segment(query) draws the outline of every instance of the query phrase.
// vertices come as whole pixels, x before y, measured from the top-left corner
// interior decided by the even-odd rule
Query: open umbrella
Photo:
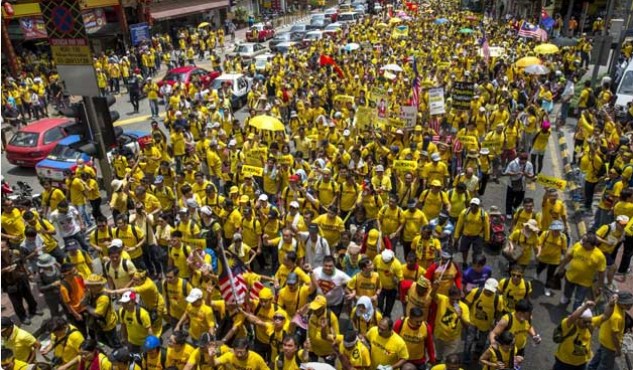
[[[519,67],[527,67],[531,65],[535,65],[540,64],[542,63],[540,59],[536,57],[532,56],[527,56],[529,57],[524,57],[518,60],[517,59],[516,66]]]
[[[440,18],[436,19],[434,23],[439,25],[444,24],[449,22],[449,20],[445,18]]]
[[[344,50],[347,51],[352,51],[356,50],[360,48],[360,45],[356,43],[348,43],[348,44],[344,46]]]
[[[389,19],[389,24],[397,24],[402,22],[402,19],[397,17],[396,17]]]
[[[535,65],[530,65],[526,67],[525,66],[524,72],[528,74],[541,75],[546,75],[550,73],[550,72],[549,68],[539,64],[533,64]]]
[[[459,30],[459,33],[468,34],[472,33],[473,31],[474,33],[474,30],[469,28],[463,28]]]
[[[264,115],[259,115],[254,117],[249,120],[249,125],[256,128],[260,130],[273,131],[284,131],[285,128],[283,123],[279,119],[275,117]]]
[[[210,23],[206,22],[203,22],[199,24],[198,27],[198,28],[202,28],[210,26]]]
[[[402,72],[403,70],[401,67],[396,64],[388,64],[384,66],[380,69],[384,70],[396,72]]]
[[[534,52],[541,54],[554,54],[559,52],[559,48],[555,45],[550,43],[544,43],[546,44],[541,44],[537,46],[534,48]]]

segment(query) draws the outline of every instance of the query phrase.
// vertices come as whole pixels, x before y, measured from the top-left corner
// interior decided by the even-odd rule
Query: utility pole
[[[605,25],[602,30],[600,38],[601,38],[600,42],[599,51],[597,55],[597,59],[594,63],[594,68],[592,73],[591,84],[592,88],[594,87],[597,79],[600,66],[600,59],[604,53],[608,53],[611,47],[609,43],[608,48],[606,48],[607,44],[607,30],[611,20],[614,6],[615,4],[615,0],[609,0],[607,13],[605,21]]]
[[[574,0],[570,0],[570,1],[565,17],[563,24],[564,30],[563,34],[567,37],[571,37],[569,33],[569,24],[571,17],[574,4]]]
[[[103,120],[103,117],[97,114],[93,98],[85,96],[83,99],[86,112],[86,116],[88,120],[88,126],[93,140],[96,144],[98,152],[100,172],[103,180],[103,184],[109,199],[112,194],[111,183],[113,179],[112,170],[107,155],[107,150],[101,130],[98,128],[104,126],[98,121]]]

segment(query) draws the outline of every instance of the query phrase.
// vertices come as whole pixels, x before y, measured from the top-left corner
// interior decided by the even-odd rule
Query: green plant
[[[247,22],[248,14],[247,10],[243,7],[238,7],[235,11],[235,19],[240,22]]]

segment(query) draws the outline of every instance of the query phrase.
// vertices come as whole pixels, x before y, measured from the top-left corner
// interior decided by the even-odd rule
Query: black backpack
[[[572,326],[567,333],[568,334],[563,334],[563,331],[562,322],[557,325],[558,326],[554,329],[552,339],[554,343],[561,343],[566,339],[570,337],[575,334],[577,330],[577,326],[575,325]]]

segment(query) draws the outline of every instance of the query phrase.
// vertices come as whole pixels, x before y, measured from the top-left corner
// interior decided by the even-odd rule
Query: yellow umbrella
[[[535,52],[541,54],[554,54],[559,52],[559,48],[555,45],[550,43],[546,43],[536,46],[534,49]]]
[[[389,24],[394,25],[392,24],[397,24],[402,22],[402,19],[397,17],[396,17],[389,19]]]
[[[210,26],[211,25],[207,22],[203,22],[199,24],[198,27],[198,28],[202,28]]]
[[[378,28],[385,28],[389,26],[385,23],[381,23],[383,22],[379,23],[375,26]]]
[[[249,125],[256,128],[260,130],[273,131],[284,131],[285,129],[284,125],[278,118],[270,116],[264,115],[259,115],[254,117],[249,120]]]
[[[529,57],[524,57],[518,60],[517,59],[516,66],[519,67],[526,67],[531,65],[542,64],[541,60],[539,58],[532,56],[527,56]]]

